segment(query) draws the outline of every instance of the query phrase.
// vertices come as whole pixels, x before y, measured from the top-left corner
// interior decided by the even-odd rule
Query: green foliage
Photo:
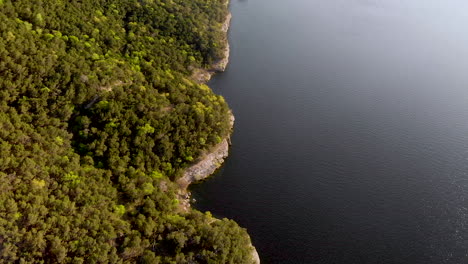
[[[115,205],[114,208],[115,213],[121,216],[125,214],[126,210],[125,206],[123,205]]]
[[[35,22],[37,25],[42,26],[44,25],[44,21],[43,17],[41,13],[37,13],[35,17]]]
[[[151,174],[152,177],[158,179],[160,179],[164,177],[164,176],[161,172],[157,171],[153,171]]]
[[[139,130],[144,134],[146,134],[151,133],[151,134],[155,132],[155,128],[150,125],[151,124],[146,123],[145,126],[140,127]]]
[[[0,0],[0,114],[0,263],[250,263],[249,239],[245,231],[229,219],[218,220],[194,210],[181,214],[176,185],[172,180],[196,157],[218,142],[229,133],[228,106],[221,97],[214,95],[207,86],[197,84],[189,79],[191,69],[208,65],[221,57],[224,46],[221,24],[227,12],[224,0],[160,0],[144,1],[122,0],[72,1]]]

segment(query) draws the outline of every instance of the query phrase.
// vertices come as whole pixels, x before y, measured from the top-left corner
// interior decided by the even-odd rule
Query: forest
[[[198,83],[190,77],[193,69],[206,68],[221,58],[225,45],[221,26],[228,11],[226,0],[0,0],[0,130],[0,263],[252,263],[250,239],[246,231],[231,220],[213,218],[209,212],[203,213],[192,209],[186,212],[180,209],[175,182],[185,168],[195,161],[198,156],[229,134],[229,108],[222,97],[214,94],[206,85]]]

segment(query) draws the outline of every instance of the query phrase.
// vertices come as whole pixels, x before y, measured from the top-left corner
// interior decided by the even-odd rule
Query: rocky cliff
[[[178,193],[181,210],[187,212],[190,208],[190,193],[187,189],[191,183],[205,179],[211,175],[223,164],[224,160],[229,155],[230,138],[230,134],[218,144],[213,147],[200,157],[198,158],[196,162],[185,170],[181,178],[177,182],[180,188]],[[230,48],[227,36],[232,16],[229,12],[222,26],[222,29],[225,33],[225,44],[224,57],[214,63],[213,63],[209,69],[197,69],[193,70],[192,78],[200,83],[207,83],[216,72],[224,72],[229,61]],[[260,264],[259,254],[254,246],[251,244],[249,245],[252,249],[252,261],[256,264]],[[235,119],[234,115],[230,111],[230,130],[232,131]]]
[[[187,187],[192,183],[206,178],[213,174],[223,163],[225,158],[228,156],[230,141],[230,134],[220,142],[220,143],[214,146],[201,156],[197,160],[194,164],[189,167],[185,169],[181,178],[177,182],[180,188],[179,193],[179,199],[183,210],[185,211],[190,208],[190,194],[187,190]],[[230,111],[230,130],[232,130],[235,120],[234,115]]]
[[[221,72],[225,71],[229,61],[230,48],[229,43],[227,36],[227,33],[229,29],[232,16],[229,12],[222,26],[222,30],[225,34],[225,49],[222,58],[215,62],[207,69],[200,68],[198,69],[194,69],[192,75],[192,79],[200,83],[205,83],[209,81],[213,75],[217,72]]]

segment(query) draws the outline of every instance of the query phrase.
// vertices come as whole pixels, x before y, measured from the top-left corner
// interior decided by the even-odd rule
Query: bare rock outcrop
[[[181,178],[176,182],[180,186],[178,193],[180,208],[182,211],[187,212],[190,208],[190,193],[187,189],[191,183],[205,179],[214,173],[219,168],[220,168],[229,153],[229,147],[231,143],[230,138],[230,134],[218,144],[213,147],[205,154],[200,157],[197,162],[196,162],[185,170]],[[192,75],[192,79],[200,83],[207,83],[216,72],[224,72],[229,62],[230,47],[227,37],[227,33],[229,29],[232,16],[229,12],[222,26],[222,31],[225,32],[225,48],[223,58],[213,63],[209,69],[194,69]],[[250,247],[252,250],[252,261],[256,264],[260,264],[259,254],[254,246],[250,243]],[[235,120],[234,115],[230,111],[230,130],[232,130]],[[229,0],[225,3],[228,4]]]
[[[205,155],[206,156],[197,163],[186,169],[184,173],[182,179],[181,177],[182,182],[190,184],[190,183],[198,181],[204,179],[215,172],[215,170],[219,168],[224,161],[224,160],[228,155],[229,145],[227,139],[223,139],[222,142],[215,146],[209,154]]]
[[[260,258],[258,253],[255,247],[251,244],[252,250],[252,260],[255,262],[253,263],[260,264]]]
[[[209,81],[213,75],[217,72],[224,72],[229,62],[230,46],[227,37],[227,33],[229,29],[231,20],[233,15],[229,12],[221,28],[224,33],[225,33],[225,37],[224,41],[225,43],[225,47],[222,58],[216,61],[207,69],[200,68],[196,69],[193,69],[192,75],[192,79],[200,83],[205,83]]]
[[[222,139],[222,141],[207,151],[208,152],[197,159],[199,160],[189,167],[185,169],[181,178],[179,178],[177,182],[179,185],[181,191],[180,194],[182,199],[188,200],[189,194],[186,189],[192,183],[197,181],[202,180],[208,177],[212,174],[223,164],[224,160],[229,154],[230,137],[229,134],[226,138]],[[230,130],[232,130],[235,121],[234,115],[230,111]]]

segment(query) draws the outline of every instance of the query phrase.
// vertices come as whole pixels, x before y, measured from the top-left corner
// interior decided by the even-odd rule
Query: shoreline
[[[191,77],[192,79],[201,84],[205,84],[211,79],[213,75],[220,72],[224,72],[229,62],[230,48],[228,37],[228,33],[232,17],[232,13],[229,11],[224,22],[221,27],[221,28],[224,33],[224,37],[225,47],[223,57],[217,61],[210,65],[209,69],[199,68],[193,69]],[[230,4],[228,0],[227,5]]]
[[[185,169],[181,178],[176,181],[179,187],[178,195],[182,210],[186,212],[190,209],[190,194],[187,190],[190,184],[207,178],[213,174],[224,163],[224,159],[228,156],[229,147],[231,144],[230,138],[233,130],[235,118],[231,110],[229,110],[229,129],[230,131],[226,137],[221,140],[221,142],[213,146],[200,156],[195,163]],[[207,69],[200,68],[194,69],[191,78],[201,84],[206,84],[214,74],[225,71],[229,61],[230,48],[228,38],[228,33],[232,17],[232,13],[228,10],[225,20],[221,26],[221,29],[224,34],[225,49],[222,58],[215,62]],[[228,8],[229,4],[229,0],[226,0],[226,7]]]
[[[183,176],[176,181],[179,187],[178,194],[177,192],[182,211],[187,212],[191,207],[190,202],[191,194],[188,190],[188,188],[191,184],[205,179],[211,176],[224,162],[225,158],[227,158],[229,153],[230,139],[234,125],[235,117],[230,110],[230,131],[228,135],[217,144],[209,149],[199,157],[197,158],[197,162],[186,168],[183,172]]]
[[[197,159],[198,161],[185,169],[183,173],[183,176],[176,181],[179,187],[178,193],[177,194],[182,212],[188,212],[191,208],[190,199],[191,201],[191,194],[188,190],[189,184],[203,180],[211,176],[216,170],[220,168],[228,156],[231,143],[230,139],[233,131],[235,119],[231,109],[229,111],[229,115],[230,131],[226,137],[222,139],[222,141],[209,149]],[[232,17],[232,13],[229,11],[221,28],[224,33],[225,48],[224,53],[222,58],[215,62],[207,69],[194,69],[191,78],[197,82],[205,84],[211,79],[214,74],[225,71],[229,62],[230,48],[228,38],[228,33]],[[251,255],[253,263],[260,264],[260,260],[258,252],[251,242],[248,246],[252,249],[252,255]],[[229,1],[226,1],[226,6],[229,6]]]

